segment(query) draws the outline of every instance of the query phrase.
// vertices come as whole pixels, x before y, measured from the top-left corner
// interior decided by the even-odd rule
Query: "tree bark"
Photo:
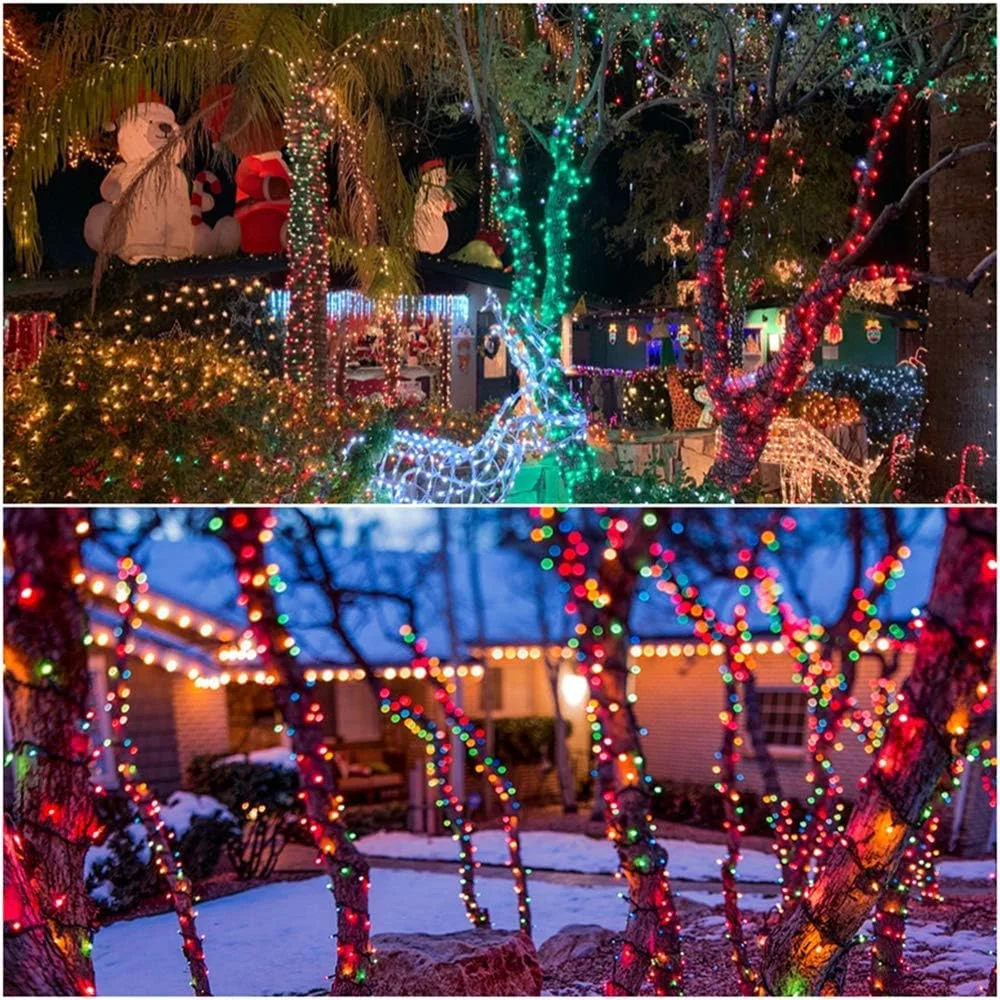
[[[50,926],[43,916],[33,883],[25,870],[23,859],[24,842],[11,819],[5,818],[3,834],[4,842],[4,995],[9,996],[73,996],[79,992],[78,981],[64,954],[57,945]]]
[[[961,451],[969,443],[981,444],[987,456],[985,466],[976,469],[974,481],[978,494],[985,499],[996,498],[996,415],[992,406],[996,393],[995,278],[975,296],[959,295],[944,287],[931,286],[928,293],[927,366],[927,405],[920,438],[914,483],[920,499],[937,500],[957,481]],[[967,158],[934,176],[929,184],[930,236],[930,271],[935,274],[967,275],[991,247],[996,245],[995,179],[978,158]],[[935,163],[950,150],[978,142],[989,133],[994,116],[986,108],[985,93],[963,95],[961,113],[950,113],[936,102],[930,102],[930,162]]]
[[[193,885],[183,871],[178,846],[173,833],[160,816],[160,803],[148,784],[139,778],[137,760],[138,748],[134,740],[127,747],[125,741],[125,727],[127,723],[128,683],[131,675],[128,663],[128,648],[131,638],[135,598],[140,585],[136,580],[142,570],[130,558],[127,564],[119,562],[119,579],[128,589],[127,597],[120,603],[121,621],[116,640],[114,671],[110,672],[108,687],[112,708],[113,751],[123,790],[129,798],[142,824],[153,850],[154,863],[167,888],[167,895],[177,917],[183,952],[191,975],[191,985],[196,996],[211,996],[210,981],[201,938],[197,929]]]
[[[306,815],[303,821],[314,841],[331,882],[337,909],[337,964],[330,992],[341,995],[370,995],[374,958],[370,936],[369,895],[369,865],[348,836],[341,819],[343,805],[323,737],[323,712],[296,659],[297,646],[279,618],[263,548],[272,535],[274,520],[265,508],[230,508],[226,513],[222,537],[235,558],[241,605],[246,606],[251,630],[262,660],[278,679],[273,687],[276,704],[282,715],[298,764]]]
[[[628,690],[628,623],[637,584],[639,564],[648,559],[653,533],[641,515],[633,515],[632,524],[616,518],[609,530],[607,545],[616,548],[617,558],[602,558],[598,572],[598,592],[605,598],[598,608],[587,598],[581,581],[574,593],[582,622],[588,628],[581,645],[586,655],[594,717],[600,727],[599,767],[606,764],[614,776],[614,785],[604,793],[605,815],[609,838],[613,840],[629,890],[629,917],[622,946],[605,989],[607,994],[635,996],[647,979],[659,993],[678,995],[683,991],[683,970],[680,949],[680,931],[667,871],[668,853],[652,831],[652,778],[646,771],[638,727]]]
[[[769,993],[783,995],[817,992],[894,876],[910,835],[923,825],[938,780],[962,744],[987,692],[996,630],[996,511],[967,508],[950,510],[913,669],[901,690],[902,708],[892,718],[877,758],[862,780],[861,789],[845,830],[811,889],[768,938],[762,962],[762,979]]]
[[[329,354],[326,320],[326,302],[329,265],[327,227],[328,182],[326,175],[326,157],[332,133],[313,94],[311,84],[305,83],[296,90],[286,117],[290,169],[292,176],[290,195],[288,284],[290,299],[285,346],[285,377],[306,384],[318,393],[326,393]]]
[[[29,993],[46,978],[74,983],[71,993],[91,995],[95,992],[91,954],[94,911],[84,885],[84,855],[99,835],[88,772],[92,755],[89,731],[93,713],[89,705],[90,688],[86,645],[87,619],[75,579],[81,575],[78,524],[84,522],[73,509],[32,509],[6,510],[4,534],[12,573],[5,589],[5,658],[4,687],[13,739],[13,768],[17,776],[13,794],[13,817],[20,832],[20,862],[34,899],[30,924],[45,927],[21,941],[11,937],[5,920],[5,951],[11,958],[4,971]],[[62,966],[47,973],[19,967],[41,947]]]

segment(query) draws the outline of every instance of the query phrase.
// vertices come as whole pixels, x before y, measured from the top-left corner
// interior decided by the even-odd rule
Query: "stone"
[[[377,959],[373,987],[374,994],[384,996],[539,996],[542,984],[542,972],[533,943],[526,935],[514,931],[471,929],[467,931],[440,935],[417,933],[375,935],[372,940]]]
[[[545,976],[553,973],[569,962],[592,956],[611,948],[614,940],[618,935],[613,931],[597,925],[587,924],[573,924],[563,928],[543,943],[538,950],[538,960]]]

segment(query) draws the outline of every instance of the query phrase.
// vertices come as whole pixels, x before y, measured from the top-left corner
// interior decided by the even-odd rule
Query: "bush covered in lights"
[[[622,391],[622,418],[630,427],[670,429],[673,425],[671,403],[668,385],[668,369],[646,369],[636,373]]]
[[[817,368],[810,374],[805,386],[806,391],[819,391],[835,397],[846,396],[856,400],[866,420],[868,437],[872,444],[887,449],[896,433],[905,433],[913,439],[919,429],[926,398],[926,375],[923,368],[908,363],[891,368],[851,366]]]
[[[350,412],[324,407],[287,382],[267,378],[242,355],[232,354],[218,341],[184,334],[138,342],[111,340],[89,333],[74,333],[64,342],[50,345],[35,366],[7,378],[5,397],[6,450],[5,461],[6,500],[13,502],[77,500],[110,502],[349,501],[363,495],[372,456],[382,442],[377,434],[369,435],[369,448],[354,449],[350,463],[342,466],[337,459],[353,426]]]
[[[582,504],[624,504],[731,503],[738,499],[748,499],[741,496],[735,496],[730,490],[707,483],[700,486],[687,476],[681,476],[669,483],[659,482],[653,474],[639,475],[604,471],[578,489],[574,496],[574,502]]]

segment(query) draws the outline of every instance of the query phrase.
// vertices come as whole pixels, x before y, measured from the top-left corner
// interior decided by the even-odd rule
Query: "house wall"
[[[719,711],[723,708],[724,691],[719,672],[718,656],[644,656],[637,661],[641,667],[635,689],[638,698],[636,708],[639,724],[649,729],[643,743],[649,768],[654,777],[663,781],[688,782],[711,786],[713,782],[712,768],[720,741]],[[804,749],[781,747],[772,750],[785,796],[803,799],[809,790],[805,777],[808,760]],[[851,797],[861,775],[867,770],[872,760],[854,734],[846,732],[842,741],[843,749],[835,758],[847,798]],[[791,679],[796,664],[788,655],[769,652],[755,655],[758,690],[796,688]],[[854,693],[864,705],[881,670],[877,659],[865,656],[859,663]],[[757,792],[764,791],[759,769],[744,728],[745,786]],[[896,677],[900,684],[910,669],[912,658],[907,657]]]
[[[232,748],[229,731],[226,692],[223,688],[216,690],[199,688],[185,678],[176,678],[172,690],[176,737],[176,753],[181,779],[185,775],[192,760],[199,755],[228,753]]]

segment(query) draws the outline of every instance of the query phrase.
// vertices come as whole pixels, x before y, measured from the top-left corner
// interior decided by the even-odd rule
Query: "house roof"
[[[461,639],[466,646],[510,646],[565,642],[575,623],[562,609],[564,599],[557,574],[541,572],[535,561],[507,547],[479,552],[484,608],[481,636],[470,590],[470,557],[465,547],[455,546],[451,556],[455,612]],[[428,639],[428,654],[452,660],[442,575],[432,552],[331,547],[329,557],[341,586],[403,593],[414,600],[416,632]],[[157,596],[177,600],[241,630],[245,622],[236,603],[237,591],[230,554],[217,538],[188,535],[176,541],[157,537],[146,542],[139,558]],[[350,667],[355,661],[325,625],[329,614],[318,589],[295,580],[293,561],[279,541],[269,546],[269,555],[280,567],[288,589],[276,597],[304,654],[304,663]],[[798,613],[829,623],[840,614],[850,586],[851,555],[844,539],[820,538],[802,552],[798,576],[805,606],[795,601]],[[880,601],[881,620],[905,622],[929,594],[943,521],[941,512],[927,511],[907,537],[912,551],[904,577]],[[343,620],[353,640],[375,666],[409,663],[410,651],[399,637],[400,626],[409,623],[407,607],[388,599],[363,599],[347,609]],[[690,629],[676,620],[669,599],[646,584],[639,589],[630,627],[636,641],[690,640]],[[730,616],[738,595],[731,581],[714,579],[703,584],[696,566],[683,566],[692,581],[702,584],[702,598],[725,618]],[[84,557],[89,568],[113,573],[116,559],[104,548],[87,542]],[[767,633],[768,618],[754,606],[749,617],[751,631]],[[870,546],[864,560],[871,565],[885,554]],[[405,511],[386,511],[372,517],[405,517]]]

